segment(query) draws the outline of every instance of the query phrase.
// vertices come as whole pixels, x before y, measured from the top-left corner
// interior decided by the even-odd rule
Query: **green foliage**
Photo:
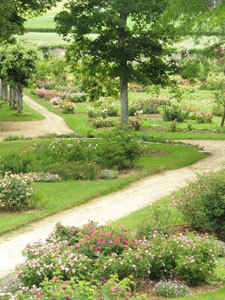
[[[15,35],[23,34],[25,30],[24,26],[25,16],[34,14],[34,15],[45,11],[51,8],[51,6],[56,4],[57,0],[32,0],[34,1],[26,0],[22,1],[16,0],[1,0],[0,7],[0,24],[1,30],[0,37],[0,41],[10,42],[15,41]]]
[[[73,114],[75,113],[77,108],[75,104],[73,102],[65,101],[66,102],[61,102],[60,104],[60,108],[61,108],[63,113],[66,114]]]
[[[190,183],[188,187],[184,189],[183,193],[177,200],[178,207],[187,220],[191,224],[194,226],[206,229],[206,230],[214,233],[221,240],[225,241],[225,225],[224,221],[225,217],[225,171],[223,171],[213,174],[205,176],[200,176],[196,183]]]
[[[87,96],[86,94],[78,93],[73,93],[69,95],[69,101],[70,101],[74,103],[78,103],[85,102],[87,100]]]
[[[182,297],[187,296],[191,294],[189,289],[186,285],[178,283],[179,282],[167,281],[164,280],[159,282],[154,286],[153,290],[154,294],[165,297]]]
[[[32,178],[28,176],[22,176],[10,174],[6,174],[5,176],[0,178],[0,210],[7,211],[19,211],[30,208],[31,204],[31,199],[33,194],[33,190],[31,186]]]
[[[105,179],[108,180],[117,178],[118,176],[118,171],[114,170],[111,170],[105,169],[101,171],[99,175],[100,180],[101,179]]]
[[[217,252],[211,241],[207,238],[200,239],[192,237],[172,236],[169,238],[164,237],[156,232],[150,241],[142,240],[138,240],[121,225],[120,229],[114,230],[109,227],[99,226],[91,221],[80,229],[65,227],[58,223],[55,232],[50,235],[46,242],[37,242],[32,245],[28,245],[23,253],[26,258],[26,262],[18,267],[18,271],[19,277],[25,286],[31,287],[34,285],[40,286],[43,281],[47,279],[51,280],[57,277],[63,280],[69,280],[74,277],[80,281],[91,281],[101,285],[109,280],[113,274],[117,274],[121,280],[129,276],[139,279],[155,279],[170,278],[176,276],[187,281],[189,284],[196,285],[207,280],[216,265],[216,258]]]
[[[208,123],[212,123],[212,121],[213,115],[209,112],[193,112],[189,114],[188,119],[195,120],[198,122],[196,123],[203,124]]]
[[[79,180],[96,180],[98,176],[99,171],[99,167],[93,162],[77,161],[73,162],[63,162],[65,163],[57,162],[52,164],[49,168],[50,172],[53,173],[57,174],[61,177],[68,180],[68,179]]]
[[[136,233],[138,239],[142,239],[144,238],[148,239],[152,239],[154,234],[158,233],[167,236],[171,233],[170,224],[169,220],[171,219],[171,213],[165,205],[158,204],[157,202],[153,204],[151,202],[152,209],[146,218],[142,222],[138,224]]]
[[[130,167],[132,167],[134,164],[142,154],[143,150],[139,139],[133,131],[128,129],[126,126],[119,126],[114,129],[106,135],[102,143],[99,145],[98,150],[99,162],[109,168],[113,168],[120,169]]]
[[[6,80],[9,85],[14,86],[18,86],[27,87],[30,81],[36,70],[37,52],[32,49],[26,48],[19,44],[10,47],[6,50],[0,52],[6,52],[2,54],[0,59],[2,64],[1,70],[1,76]]]
[[[187,110],[187,112],[183,112],[179,106],[174,105],[172,106],[166,106],[163,111],[163,120],[166,121],[172,121],[176,120],[178,122],[183,122],[187,117],[189,113]]]

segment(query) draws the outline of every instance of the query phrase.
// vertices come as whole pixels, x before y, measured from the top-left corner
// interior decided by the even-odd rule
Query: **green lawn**
[[[0,100],[0,102],[2,106],[0,109],[0,121],[28,121],[39,120],[43,120],[44,118],[41,114],[31,108],[25,103],[23,103],[23,113],[19,114],[18,115],[17,110],[11,110],[9,104],[2,100]]]
[[[20,37],[18,37],[18,40],[23,40],[30,43],[35,44],[40,44],[44,42],[46,42],[50,45],[54,46],[59,45],[63,45],[68,43],[62,39],[57,33],[53,32],[29,32]]]
[[[66,208],[73,207],[80,205],[99,195],[107,194],[113,191],[116,191],[143,177],[157,172],[160,168],[175,169],[191,164],[205,157],[205,155],[197,151],[197,149],[188,147],[167,145],[157,145],[155,144],[150,146],[154,149],[169,152],[170,154],[145,158],[141,158],[138,163],[143,166],[137,175],[125,178],[118,178],[113,180],[83,181],[64,181],[57,183],[35,183],[35,189],[36,193],[35,200],[36,200],[35,209],[28,212],[16,213],[11,214],[7,213],[0,213],[0,234],[19,227],[25,224],[57,212]],[[18,151],[37,142],[37,140],[26,140],[22,141],[2,142],[0,145],[0,155],[11,152]],[[45,144],[51,140],[44,140]]]

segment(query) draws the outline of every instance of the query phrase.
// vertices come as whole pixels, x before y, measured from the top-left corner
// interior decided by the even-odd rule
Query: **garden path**
[[[197,173],[220,170],[224,165],[225,157],[225,141],[194,140],[187,142],[197,144],[204,147],[212,153],[204,159],[190,166],[170,171],[165,171],[160,174],[153,175],[137,182],[135,182],[128,187],[120,191],[105,196],[99,197],[82,206],[69,209],[48,217],[24,227],[10,234],[0,237],[0,278],[5,276],[14,270],[16,265],[23,262],[23,258],[21,252],[27,243],[32,243],[41,239],[46,239],[53,229],[56,223],[60,222],[64,225],[69,225],[80,226],[91,220],[97,221],[101,224],[118,219],[131,213],[169,194],[187,184],[187,180],[195,180]]]
[[[28,96],[24,96],[24,101],[32,108],[37,111],[45,117],[45,119],[40,121],[28,121],[6,122],[0,122],[0,126],[1,130],[0,135],[0,142],[4,139],[9,136],[24,136],[25,138],[30,137],[36,137],[51,133],[60,134],[67,134],[73,132],[67,125],[63,118],[51,112],[41,105],[34,101],[30,98]]]

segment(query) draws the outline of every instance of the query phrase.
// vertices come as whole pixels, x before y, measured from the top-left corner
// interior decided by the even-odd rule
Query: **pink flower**
[[[110,244],[112,244],[112,241],[107,242]]]

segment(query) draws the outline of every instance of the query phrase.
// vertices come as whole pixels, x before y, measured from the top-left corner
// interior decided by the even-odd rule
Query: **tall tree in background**
[[[0,0],[0,43],[7,42],[11,42],[14,40],[14,36],[19,34],[23,34],[25,30],[24,26],[25,16],[37,15],[49,9],[54,5],[61,0]]]
[[[193,24],[194,17],[197,17],[211,9],[210,0],[191,0],[187,1],[183,0],[75,0],[69,0],[65,5],[66,10],[58,14],[55,19],[57,23],[57,32],[65,36],[72,36],[74,41],[69,48],[69,56],[72,62],[81,62],[91,74],[97,76],[99,70],[111,78],[120,78],[121,123],[127,124],[128,120],[128,83],[131,81],[146,84],[152,83],[157,84],[162,84],[167,82],[168,76],[174,69],[173,61],[169,57],[168,45],[175,41],[181,34],[188,33],[185,26]]]

